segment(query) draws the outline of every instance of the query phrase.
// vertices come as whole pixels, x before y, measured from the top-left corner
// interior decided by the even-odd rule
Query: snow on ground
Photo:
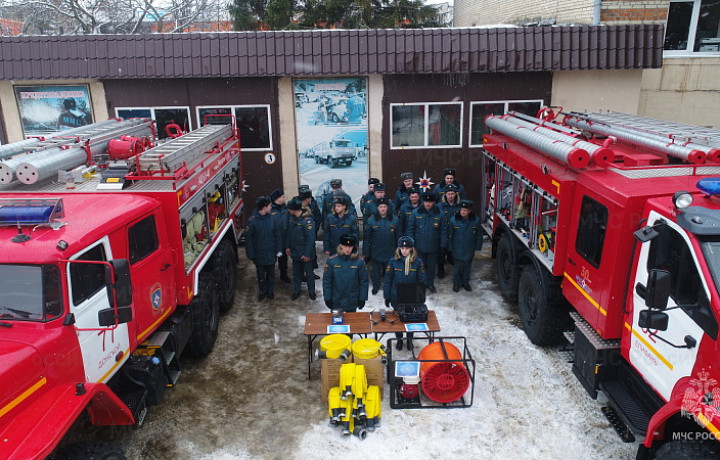
[[[279,282],[274,301],[257,303],[254,269],[243,255],[236,305],[223,319],[216,349],[204,360],[187,363],[178,385],[168,391],[161,405],[151,408],[144,426],[137,430],[114,429],[97,435],[120,443],[131,459],[329,459],[360,455],[375,459],[417,458],[530,459],[633,459],[637,446],[622,443],[600,411],[600,404],[590,399],[565,362],[555,350],[532,346],[520,328],[516,308],[503,301],[495,287],[494,263],[486,246],[473,262],[472,292],[452,293],[450,276],[437,282],[438,294],[428,294],[428,307],[437,311],[442,336],[465,336],[476,365],[473,407],[442,409],[390,409],[386,382],[381,427],[363,439],[342,436],[339,429],[328,426],[327,407],[320,400],[319,364],[313,362],[312,381],[307,376],[307,342],[303,334],[305,313],[327,311],[320,296],[314,303],[304,295],[294,303],[289,300],[291,286]],[[378,308],[382,301],[381,292],[370,300],[366,309]]]

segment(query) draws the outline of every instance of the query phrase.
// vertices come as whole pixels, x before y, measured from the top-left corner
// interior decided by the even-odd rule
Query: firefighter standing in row
[[[377,211],[368,218],[364,226],[363,252],[366,264],[371,261],[371,271],[372,295],[376,295],[381,287],[381,279],[387,262],[392,257],[396,247],[399,235],[398,232],[399,221],[398,217],[391,212],[390,208],[389,201],[385,196],[376,200]]]
[[[445,193],[442,197],[438,205],[443,215],[446,225],[450,218],[456,214],[460,207],[460,198],[458,194],[458,188],[456,184],[450,182],[445,189]],[[438,258],[438,279],[444,278],[445,274],[445,263],[453,263],[451,247],[446,249],[448,250],[441,249]]]
[[[419,188],[413,187],[408,193],[408,198],[404,204],[400,208],[398,215],[400,228],[399,232],[401,236],[406,235],[408,223],[413,211],[414,211],[421,205],[420,195],[421,193]]]
[[[348,199],[343,196],[336,197],[332,213],[326,217],[323,238],[324,252],[329,256],[335,254],[341,236],[346,234],[354,236],[357,240],[359,236],[359,231],[357,219],[354,215],[349,212],[350,206]]]
[[[464,188],[456,179],[456,170],[453,168],[446,168],[443,172],[443,180],[440,184],[436,185],[433,191],[441,198],[445,193],[449,184],[454,183],[458,188],[457,192],[460,199],[466,198],[466,193]]]
[[[469,284],[471,265],[475,252],[482,249],[483,239],[483,234],[479,218],[472,211],[473,201],[464,199],[460,203],[460,208],[458,212],[449,219],[448,226],[448,249],[452,251],[454,255],[453,291],[458,293],[461,287],[467,291],[472,290]]]
[[[348,203],[348,212],[357,218],[357,211],[352,203],[352,199],[342,188],[342,180],[336,178],[330,180],[331,190],[326,193],[322,196],[322,209],[323,229],[329,215],[333,215],[335,200],[340,197],[344,197]]]
[[[276,189],[271,192],[270,197],[272,203],[272,207],[270,213],[273,217],[280,232],[282,238],[284,238],[287,230],[288,214],[286,206],[286,201],[284,193],[282,189]],[[280,272],[280,279],[287,283],[292,282],[288,276],[288,257],[282,250],[277,253],[278,259],[278,265]],[[281,248],[286,245],[283,241]]]
[[[282,249],[282,239],[274,218],[270,215],[271,201],[268,196],[259,196],[256,202],[256,209],[248,219],[245,234],[245,245],[247,257],[255,264],[259,289],[258,302],[266,298],[273,299],[275,278],[274,271],[277,254]]]
[[[374,191],[374,186],[380,183],[380,180],[377,178],[372,178],[372,177],[368,179],[368,191],[360,197],[360,205],[361,213],[364,217],[366,214],[366,207],[369,202],[375,198]]]
[[[424,192],[421,197],[424,202],[410,216],[406,235],[411,237],[414,241],[419,257],[423,260],[427,271],[426,282],[427,289],[432,293],[437,293],[436,289],[434,285],[435,269],[440,250],[447,247],[447,236],[442,212],[436,205],[437,198],[435,193],[431,192]]]
[[[380,182],[380,183],[374,185],[373,191],[374,197],[367,202],[365,206],[365,213],[362,215],[365,222],[368,218],[376,213],[377,209],[377,201],[382,198],[386,199],[390,208],[390,209],[394,209],[393,201],[386,197],[386,187],[384,183]]]
[[[368,297],[368,280],[366,268],[362,259],[358,257],[357,248],[358,236],[345,234],[341,236],[335,255],[329,257],[326,263],[323,278],[323,294],[326,306],[331,309],[341,309],[346,312],[353,312],[364,307]]]
[[[293,197],[286,206],[290,215],[287,226],[287,230],[285,254],[292,259],[293,273],[293,293],[290,300],[296,300],[300,295],[302,280],[307,282],[308,295],[311,300],[316,300],[315,281],[312,263],[315,252],[315,228],[313,219],[309,216],[309,208],[304,208],[299,197]]]
[[[398,239],[398,246],[394,253],[394,257],[387,262],[383,291],[386,306],[392,306],[394,309],[398,307],[398,297],[397,287],[399,283],[426,283],[426,276],[425,265],[415,249],[413,239],[408,236],[404,236]],[[403,346],[402,333],[396,333],[397,341],[396,347],[399,351]],[[409,350],[412,346],[412,333],[408,333],[407,344]]]
[[[413,179],[414,177],[412,172],[405,172],[400,175],[401,180],[403,181],[396,192],[395,199],[395,206],[394,213],[399,214],[401,208],[405,203],[409,201],[409,196],[413,188]]]
[[[317,201],[313,196],[310,187],[307,185],[300,185],[298,188],[298,196],[304,207],[307,207],[310,211],[310,215],[314,221],[315,235],[315,240],[317,240],[317,235],[322,225],[322,213],[319,205]],[[317,254],[313,249],[313,258],[312,263],[313,269],[318,269]],[[314,274],[314,279],[318,280],[320,277]]]

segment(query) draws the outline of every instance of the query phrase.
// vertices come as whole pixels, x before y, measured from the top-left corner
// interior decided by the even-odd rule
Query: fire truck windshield
[[[706,262],[718,291],[720,291],[720,236],[704,236],[700,238],[701,246]]]
[[[5,265],[0,265],[0,320],[46,321],[59,317],[62,312],[62,302],[59,271],[57,267],[52,265]]]

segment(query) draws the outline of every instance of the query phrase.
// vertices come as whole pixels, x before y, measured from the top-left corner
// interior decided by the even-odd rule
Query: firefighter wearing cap
[[[385,196],[374,201],[378,210],[368,218],[364,227],[363,252],[366,263],[371,261],[371,270],[372,292],[373,295],[377,294],[381,286],[381,279],[387,262],[392,256],[397,246],[399,221],[398,217],[390,211],[389,201]]]
[[[287,231],[288,215],[285,196],[282,189],[276,189],[271,192],[270,197],[272,204],[270,213],[273,217],[275,221],[282,238],[284,239]],[[280,271],[280,279],[287,283],[292,282],[288,276],[288,257],[282,250],[278,252],[278,267]],[[281,248],[285,247],[284,240],[281,244]]]
[[[299,193],[298,197],[302,201],[303,207],[307,207],[310,211],[310,215],[314,221],[315,235],[315,240],[317,240],[317,235],[322,225],[322,213],[319,205],[317,201],[313,196],[310,187],[307,185],[301,185],[297,188]],[[314,269],[318,269],[317,256],[316,251],[313,251],[313,259],[312,264]],[[315,280],[320,279],[319,275],[314,275]]]
[[[365,207],[365,213],[362,215],[365,222],[368,218],[373,215],[377,213],[377,202],[380,198],[384,198],[388,201],[388,205],[390,209],[394,210],[394,206],[393,201],[386,197],[386,187],[384,183],[380,182],[380,183],[374,185],[374,189],[373,191],[374,195],[373,199],[368,202]]]
[[[445,193],[449,184],[454,183],[458,188],[457,193],[460,199],[466,198],[466,192],[464,188],[455,178],[456,174],[456,170],[453,168],[446,168],[443,172],[443,181],[437,185],[435,187],[433,191],[441,198]]]
[[[458,188],[455,183],[447,184],[445,193],[442,197],[438,205],[447,224],[450,218],[455,215],[460,208],[460,198],[458,194]],[[450,247],[446,250],[441,250],[438,257],[438,278],[441,279],[445,277],[445,262],[453,264],[452,253]]]
[[[398,215],[400,228],[399,232],[402,237],[407,234],[407,228],[410,216],[421,204],[420,196],[421,192],[419,188],[413,187],[408,194],[408,199],[400,208]]]
[[[427,289],[434,294],[436,290],[434,285],[435,269],[437,262],[438,254],[442,248],[447,248],[447,234],[445,226],[445,221],[442,213],[436,205],[437,196],[432,192],[424,192],[421,197],[423,201],[422,205],[415,210],[410,217],[406,234],[413,239],[420,258],[424,261],[427,273],[426,280]]]
[[[316,300],[315,287],[315,281],[312,262],[315,254],[315,228],[313,219],[309,216],[309,208],[304,208],[299,197],[294,197],[287,205],[289,216],[287,232],[285,254],[292,259],[293,273],[293,293],[290,300],[296,300],[300,295],[302,280],[307,282],[308,295],[311,300]]]
[[[394,256],[387,263],[383,291],[386,306],[390,306],[397,307],[397,286],[401,283],[426,283],[426,276],[425,267],[422,259],[418,257],[417,251],[414,247],[414,242],[412,238],[408,236],[404,236],[398,239],[398,246],[394,252]],[[408,333],[407,345],[410,349],[412,345],[412,335]],[[402,349],[403,343],[399,339],[396,345],[397,349]],[[402,339],[402,333],[396,333],[396,337]]]
[[[274,266],[277,259],[277,253],[282,249],[282,238],[273,218],[270,213],[272,204],[269,196],[260,196],[256,202],[256,209],[249,218],[245,231],[245,245],[247,257],[255,264],[259,291],[258,300],[261,301],[267,297],[273,300],[274,296]]]
[[[364,307],[368,297],[368,281],[366,268],[362,259],[357,256],[357,236],[345,234],[340,237],[336,255],[328,258],[323,277],[323,294],[326,306],[331,309],[341,309],[347,312],[353,312]]]
[[[329,256],[335,254],[341,235],[351,235],[358,239],[359,233],[357,218],[349,212],[349,202],[347,198],[341,196],[335,199],[332,213],[326,218],[323,236],[323,242],[324,252]]]
[[[467,292],[472,290],[469,283],[471,266],[475,251],[482,249],[483,239],[483,232],[479,218],[472,211],[473,202],[470,200],[461,200],[459,211],[450,218],[448,226],[448,247],[454,254],[453,291],[458,292],[462,286]]]
[[[412,172],[405,172],[401,173],[400,177],[402,181],[397,190],[395,196],[395,208],[394,212],[399,215],[401,207],[409,200],[409,196],[414,187],[413,182],[414,176]]]
[[[366,214],[366,209],[367,203],[375,198],[374,190],[374,186],[380,183],[380,180],[377,178],[368,178],[368,192],[362,195],[360,202],[360,207],[362,215],[365,216]]]
[[[346,198],[349,206],[348,211],[350,213],[357,217],[357,213],[350,197],[342,188],[342,179],[332,179],[330,182],[331,190],[326,193],[322,196],[322,212],[323,226],[326,222],[328,216],[332,215],[336,198],[342,197]]]

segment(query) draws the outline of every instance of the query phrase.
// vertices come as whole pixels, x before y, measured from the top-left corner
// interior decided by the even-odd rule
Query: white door
[[[110,307],[104,280],[105,265],[101,264],[68,263],[68,283],[70,294],[71,311],[75,317],[75,328],[80,345],[87,382],[106,382],[129,356],[129,341],[127,324],[109,327],[99,327],[98,312]],[[108,239],[105,237],[85,250],[73,256],[70,260],[107,261],[113,259]]]

